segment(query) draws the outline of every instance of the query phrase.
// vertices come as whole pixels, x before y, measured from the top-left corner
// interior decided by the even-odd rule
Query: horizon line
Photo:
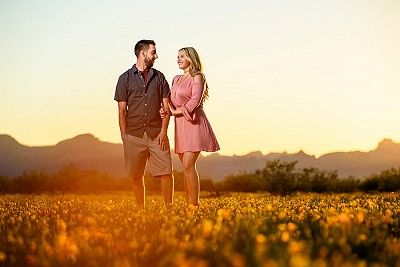
[[[315,157],[317,159],[325,155],[335,153],[347,153],[356,152],[367,153],[376,150],[380,144],[386,141],[390,141],[395,144],[400,144],[400,143],[396,142],[393,138],[387,137],[383,137],[377,144],[374,149],[366,150],[356,149],[343,151],[339,150],[331,150],[328,152],[322,153],[318,156],[315,154],[309,154],[301,148],[296,152],[291,153],[286,150],[278,152],[276,151],[271,151],[265,154],[260,150],[250,151],[246,153],[242,154],[221,154],[219,151],[215,152],[201,152],[202,154],[205,153],[207,154],[205,157],[211,156],[216,154],[222,156],[228,156],[232,157],[239,156],[245,156],[256,153],[260,153],[264,156],[271,154],[289,154],[293,155],[296,154],[303,153],[309,156]],[[0,133],[0,137],[3,136],[7,136],[11,138],[16,142],[21,145],[32,148],[43,147],[48,147],[55,146],[64,141],[70,140],[82,136],[90,136],[99,141],[105,143],[115,144],[118,145],[122,145],[122,143],[117,143],[103,140],[99,138],[94,134],[90,133],[84,133],[76,135],[72,137],[61,140],[54,144],[36,145],[28,145],[20,142],[16,138],[9,134],[5,133]],[[171,151],[175,151],[172,148]]]

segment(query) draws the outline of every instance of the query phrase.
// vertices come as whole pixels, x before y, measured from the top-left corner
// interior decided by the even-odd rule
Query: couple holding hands
[[[114,99],[118,102],[119,125],[124,149],[125,163],[128,177],[132,178],[135,197],[138,205],[144,207],[145,200],[144,172],[148,160],[152,175],[161,180],[161,187],[166,205],[173,202],[174,185],[172,171],[172,160],[167,132],[170,116],[174,116],[175,126],[175,145],[174,150],[178,155],[184,169],[184,182],[187,206],[198,206],[199,200],[200,184],[196,166],[196,162],[201,151],[211,152],[218,151],[220,148],[214,133],[203,109],[203,103],[208,97],[208,86],[202,70],[202,65],[198,54],[194,48],[186,47],[179,50],[177,60],[178,66],[184,73],[173,78],[171,89],[163,74],[152,67],[157,58],[156,45],[153,40],[141,40],[135,46],[136,64],[120,76],[117,83]]]

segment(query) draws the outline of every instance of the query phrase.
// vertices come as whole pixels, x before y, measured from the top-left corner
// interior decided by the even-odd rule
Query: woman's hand
[[[181,115],[182,113],[181,109],[180,108],[176,108],[170,103],[169,102],[169,107],[172,115],[177,116],[177,115]]]
[[[172,115],[175,115],[176,110],[174,106],[170,103],[168,104],[169,106],[169,108]]]

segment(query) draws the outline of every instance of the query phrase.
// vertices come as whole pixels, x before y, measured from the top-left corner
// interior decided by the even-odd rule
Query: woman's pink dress
[[[175,116],[175,153],[192,152],[197,152],[201,151],[212,152],[218,151],[220,148],[215,135],[200,103],[204,88],[204,83],[194,81],[194,77],[189,76],[182,83],[178,84],[179,74],[174,78],[171,90],[171,103],[177,108],[181,108],[183,115]]]

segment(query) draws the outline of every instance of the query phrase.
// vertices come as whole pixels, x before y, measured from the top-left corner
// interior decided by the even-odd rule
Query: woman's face
[[[189,68],[190,64],[190,63],[186,58],[185,53],[182,51],[178,51],[178,55],[177,59],[178,67],[181,69],[185,70]]]

